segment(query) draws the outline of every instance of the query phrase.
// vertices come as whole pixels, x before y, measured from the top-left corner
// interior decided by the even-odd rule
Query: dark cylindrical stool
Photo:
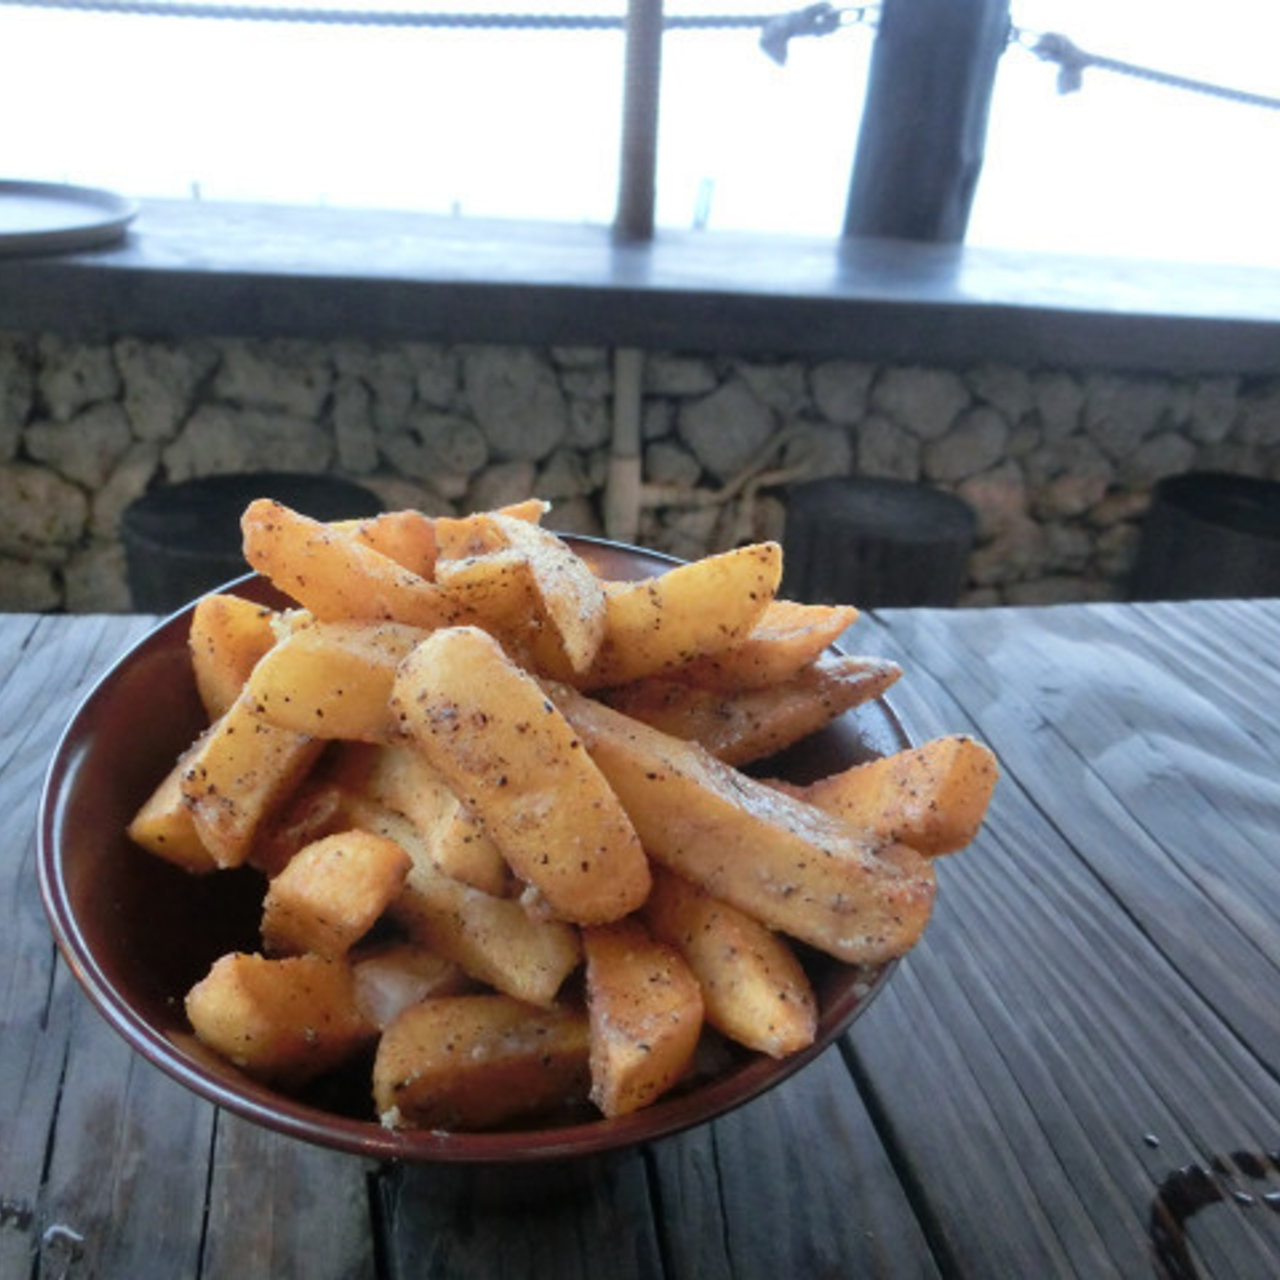
[[[383,504],[376,495],[354,482],[330,475],[261,472],[209,476],[155,488],[132,503],[122,515],[120,530],[126,554],[128,580],[133,607],[142,612],[169,613],[195,597],[249,570],[241,551],[240,517],[251,500],[261,497],[274,498],[292,508],[320,520],[367,517],[382,512]]]
[[[788,493],[784,543],[784,595],[812,603],[851,603],[864,608],[924,605],[954,606],[964,586],[967,562],[975,535],[976,517],[969,505],[954,495],[923,485],[890,478],[828,478],[793,486]]]
[[[1130,584],[1130,599],[1139,600],[1280,596],[1280,484],[1252,477],[1210,472],[1192,472],[1168,478],[1157,483],[1142,529]]]

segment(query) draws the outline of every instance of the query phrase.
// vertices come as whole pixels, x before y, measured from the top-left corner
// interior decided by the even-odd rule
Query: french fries
[[[449,781],[482,823],[520,879],[532,888],[553,915],[575,924],[600,924],[620,919],[641,906],[650,888],[649,867],[638,837],[623,808],[577,736],[534,679],[514,664],[491,636],[475,627],[444,628],[427,638],[402,662],[391,702],[404,728],[428,761]]]
[[[276,1083],[296,1085],[306,1082],[341,1064],[374,1039],[377,1030],[360,1010],[350,966],[312,954],[276,959],[235,952],[220,958],[186,996],[186,1011],[199,1039],[250,1075]]]
[[[932,859],[974,839],[997,781],[994,756],[961,734],[799,785],[768,777],[767,759],[886,690],[902,673],[894,662],[830,652],[858,610],[777,599],[782,553],[774,542],[741,547],[633,583],[601,579],[573,548],[539,524],[547,505],[537,500],[457,519],[394,511],[370,520],[323,524],[266,499],[250,503],[242,521],[246,558],[298,606],[278,613],[224,594],[204,597],[193,610],[190,643],[194,680],[211,722],[140,807],[127,832],[137,845],[191,875],[248,866],[263,876],[260,952],[222,955],[185,998],[196,1037],[247,1074],[289,1090],[372,1053],[371,1111],[387,1126],[487,1130],[551,1114],[621,1116],[652,1104],[704,1069],[710,1043],[781,1059],[814,1044],[822,1012],[807,967],[812,950],[849,965],[879,965],[908,951],[922,935],[937,891]]]
[[[384,1125],[392,1127],[491,1129],[516,1119],[581,1102],[586,1093],[590,1042],[587,1021],[581,1011],[570,1009],[538,1010],[505,996],[477,994],[426,1000],[404,1010],[381,1035],[373,1071],[374,1103]]]
[[[189,640],[194,676],[198,692],[211,722],[223,715],[235,701],[256,664],[274,645],[276,637],[273,626],[276,615],[272,610],[235,595],[214,593],[199,599],[193,609]]]
[[[787,788],[792,794],[859,827],[903,843],[930,857],[953,852],[967,846],[976,836],[998,779],[998,765],[990,749],[968,736],[953,735],[834,774],[803,787]]]
[[[294,629],[280,639],[254,666],[247,680],[248,694],[258,712],[276,726],[320,738],[378,743],[394,739],[396,726],[388,703],[399,664],[430,632],[398,623],[317,622]]]
[[[267,951],[278,955],[315,953],[327,959],[342,959],[371,929],[400,892],[413,862],[403,847],[387,837],[358,829],[328,835],[301,848],[270,884],[265,895],[261,933]]]
[[[706,1020],[724,1035],[750,1049],[780,1058],[809,1046],[815,1038],[818,1014],[817,1000],[807,974],[783,938],[754,919],[669,871],[655,870],[653,891],[640,914],[654,937],[679,951],[696,977],[704,1000]]]
[[[638,1110],[669,1090],[681,1077],[694,1057],[703,1021],[703,995],[696,976],[675,948],[653,939],[638,920],[630,919],[583,930],[590,1037],[591,1098],[606,1116],[619,1116]]]
[[[900,666],[886,660],[834,654],[817,659],[789,677],[769,687],[728,692],[690,687],[683,679],[655,677],[638,680],[604,695],[604,700],[615,709],[674,736],[698,743],[726,764],[741,766],[777,753],[819,729],[844,712],[882,695],[901,676]]]
[[[567,720],[577,730],[629,815],[650,857],[769,926],[852,964],[881,963],[906,952],[920,936],[931,912],[936,881],[927,861],[904,846],[878,847],[854,827],[720,762],[702,748],[653,729],[562,685],[552,693]]]
[[[248,858],[256,832],[272,810],[288,796],[317,760],[323,745],[319,740],[267,721],[247,693],[242,693],[227,711],[206,732],[184,760],[180,786],[196,832],[219,868],[241,866]]]

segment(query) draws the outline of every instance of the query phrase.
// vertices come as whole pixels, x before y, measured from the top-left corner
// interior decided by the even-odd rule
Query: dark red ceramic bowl
[[[577,1122],[495,1133],[392,1132],[375,1119],[367,1068],[327,1081],[304,1096],[285,1094],[245,1076],[196,1042],[183,1011],[184,994],[217,957],[233,949],[257,950],[263,881],[250,869],[194,877],[136,848],[124,835],[128,821],[203,725],[186,646],[191,606],[158,625],[97,683],[66,728],[49,768],[42,800],[38,853],[41,893],[61,952],[97,1009],[140,1054],[206,1099],[284,1134],[372,1158],[482,1164],[530,1163],[601,1153],[667,1136],[720,1115],[777,1085],[821,1052],[846,1030],[886,981],[893,966],[857,970],[816,955],[804,956],[821,1002],[818,1035],[812,1047],[781,1061],[728,1049],[713,1073],[639,1112],[615,1120],[585,1116]],[[776,762],[781,774],[798,780],[908,745],[906,735],[888,705],[879,700],[847,715]],[[639,549],[573,537],[570,542],[607,577],[636,578],[660,572],[674,562]],[[284,603],[269,583],[251,574],[226,588],[264,603]]]

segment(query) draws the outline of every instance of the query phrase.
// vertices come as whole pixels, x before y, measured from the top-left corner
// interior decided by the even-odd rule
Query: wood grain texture
[[[310,1280],[372,1280],[376,1275],[376,1245],[370,1230],[370,1181],[375,1165],[352,1156],[315,1147],[276,1134],[233,1115],[219,1111],[211,1149],[207,1203],[208,1219],[200,1270],[201,1280],[238,1280],[247,1276],[305,1276]]]
[[[49,1177],[51,1154],[62,1116],[60,1091],[73,1059],[68,1048],[83,1001],[60,966],[38,896],[35,867],[35,823],[43,775],[58,735],[87,685],[147,624],[144,619],[87,619],[72,628],[65,619],[0,615],[0,811],[4,816],[5,842],[0,858],[0,1264],[0,1275],[26,1275],[40,1254],[55,1275],[54,1259],[76,1260],[84,1254],[85,1223],[79,1205],[65,1201]]]
[[[0,798],[7,834],[0,864],[0,1274],[71,1277],[442,1277],[607,1276],[742,1280],[778,1276],[1274,1276],[1280,1272],[1280,864],[1274,852],[1280,828],[1280,601],[1007,610],[893,610],[863,617],[848,640],[905,666],[890,699],[916,738],[967,730],[995,748],[1003,769],[987,824],[971,849],[939,861],[939,904],[923,940],[843,1042],[778,1089],[712,1124],[617,1158],[558,1169],[501,1170],[384,1167],[298,1143],[216,1110],[141,1061],[95,1013],[55,953],[35,887],[34,832],[41,780],[61,728],[90,684],[150,620],[0,616]]]
[[[1195,683],[1151,657],[1141,629],[1112,626],[1114,609],[887,614],[876,642],[916,676],[899,683],[896,702],[917,733],[963,724],[1000,749],[1003,774],[986,828],[974,848],[941,868],[938,911],[925,940],[858,1033],[858,1063],[912,1169],[927,1173],[937,1239],[948,1263],[964,1275],[1030,1267],[1038,1274],[1134,1274],[1149,1264],[1151,1207],[1161,1185],[1177,1169],[1229,1152],[1274,1150],[1280,1126],[1273,945],[1280,899],[1246,892],[1250,881],[1267,876],[1223,796],[1261,776],[1258,738]],[[1223,1203],[1195,1217],[1189,1231],[1205,1274],[1272,1274],[1280,1254],[1276,1215]],[[998,1209],[1000,1230],[974,1233],[971,1223],[989,1202],[991,1162],[1003,1164],[1005,1191],[1025,1187],[1031,1198]],[[901,1086],[913,1063],[924,1065],[931,1116],[924,1124]],[[1265,677],[1257,692],[1262,706],[1278,702]],[[1211,665],[1228,666],[1221,641]]]
[[[677,1141],[656,1145],[651,1156],[668,1276],[718,1278],[934,1276],[938,1274],[921,1226],[839,1051],[824,1054],[784,1085],[731,1114]]]
[[[588,1159],[575,1165],[507,1169],[406,1167],[387,1170],[380,1179],[387,1273],[391,1280],[512,1280],[533,1275],[566,1280],[593,1280],[602,1274],[618,1280],[643,1280],[664,1275],[643,1157],[634,1150],[617,1158]]]

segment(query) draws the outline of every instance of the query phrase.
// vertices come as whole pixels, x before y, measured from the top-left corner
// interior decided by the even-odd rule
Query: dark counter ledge
[[[79,254],[0,258],[0,330],[90,338],[127,334],[146,338],[224,336],[630,346],[659,350],[773,354],[946,365],[984,362],[1188,373],[1280,373],[1280,272],[1238,267],[1207,267],[891,242],[664,231],[649,245],[617,245],[606,227],[456,219],[411,213],[157,201],[145,203],[127,238],[114,247]]]

